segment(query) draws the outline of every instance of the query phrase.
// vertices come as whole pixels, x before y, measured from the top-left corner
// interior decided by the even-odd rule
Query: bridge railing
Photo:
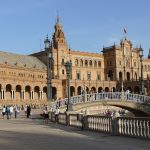
[[[136,118],[122,117],[115,118],[103,116],[90,115],[84,116],[83,114],[82,118],[79,119],[78,114],[72,114],[60,113],[58,117],[58,120],[54,120],[56,119],[53,115],[49,115],[51,116],[51,121],[56,121],[61,124],[81,128],[85,130],[89,130],[93,131],[100,132],[108,133],[112,135],[126,136],[130,137],[143,138],[150,139],[150,118],[139,118],[141,117]]]
[[[118,135],[130,136],[135,137],[150,138],[150,118],[117,118],[118,128]]]
[[[136,94],[129,93],[123,92],[103,92],[101,93],[85,94],[71,97],[70,99],[70,103],[75,104],[77,104],[87,102],[106,100],[107,101],[112,100],[116,100],[116,101],[120,100],[131,101],[137,103],[139,103],[150,104],[150,97],[148,96]],[[55,101],[53,105],[54,109],[58,106],[58,107],[62,107],[66,105],[68,100],[66,97],[65,99],[61,100],[59,100]]]

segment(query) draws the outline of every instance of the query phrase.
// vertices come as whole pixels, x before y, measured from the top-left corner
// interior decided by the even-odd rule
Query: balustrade
[[[77,115],[78,114],[70,114],[69,117],[69,122],[70,126],[76,127],[80,127],[81,129],[82,125],[81,121],[78,120]]]
[[[85,103],[97,101],[112,101],[110,100],[116,101],[123,100],[132,102],[136,103],[145,104],[150,104],[150,97],[142,95],[135,94],[123,92],[103,92],[101,93],[85,94],[77,96],[74,96],[70,98],[70,103],[74,104]],[[54,102],[52,107],[54,108],[58,107],[56,106],[62,107],[66,105],[68,100],[67,98],[66,98],[62,100],[58,100]]]
[[[150,118],[135,118],[121,117],[115,118],[103,116],[99,116],[87,115],[88,116],[83,116],[84,118],[84,129],[101,132],[109,133],[113,135],[119,135],[144,138],[150,139]],[[79,120],[78,115],[79,114],[69,114],[69,116],[68,117],[66,113],[60,113],[58,117],[58,123],[75,127],[77,127],[81,128],[83,123],[82,120]],[[51,116],[51,121],[55,121],[55,117],[54,113],[51,113],[50,118]],[[68,120],[68,124],[67,123]]]
[[[120,135],[132,136],[137,137],[150,138],[150,118],[118,118],[119,126],[119,130],[118,128],[119,134]]]
[[[67,123],[67,115],[63,113],[60,113],[58,117],[58,121],[61,125],[62,124],[66,125]]]

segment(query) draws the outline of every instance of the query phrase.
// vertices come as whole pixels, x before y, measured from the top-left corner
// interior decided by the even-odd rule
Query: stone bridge
[[[87,94],[71,97],[70,102],[72,104],[73,112],[78,112],[91,110],[95,109],[95,114],[102,109],[102,107],[110,106],[114,106],[120,108],[122,108],[131,112],[137,117],[149,117],[150,115],[150,97],[148,96],[135,94],[123,92],[105,92],[103,93],[99,93]],[[54,110],[58,105],[60,108],[61,112],[65,112],[66,110],[66,106],[68,102],[68,100],[66,97],[65,99],[57,101],[54,102],[52,107],[53,107]]]

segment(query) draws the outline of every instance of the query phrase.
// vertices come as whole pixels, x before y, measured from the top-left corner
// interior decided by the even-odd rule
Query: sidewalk
[[[150,146],[150,141],[149,141],[138,139],[123,137],[116,136],[112,136],[105,134],[87,131],[82,131],[79,129],[65,126],[53,123],[49,123],[47,126],[42,119],[30,119],[25,117],[23,113],[17,118],[17,119],[13,118],[10,120],[4,119],[0,119],[0,150],[149,150]]]

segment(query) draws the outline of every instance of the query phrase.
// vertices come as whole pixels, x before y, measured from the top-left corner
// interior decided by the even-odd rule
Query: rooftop
[[[45,64],[38,59],[38,58],[31,56],[26,55],[22,55],[6,52],[0,51],[0,64],[8,64],[8,65],[21,67],[32,68],[42,69],[46,68]]]

